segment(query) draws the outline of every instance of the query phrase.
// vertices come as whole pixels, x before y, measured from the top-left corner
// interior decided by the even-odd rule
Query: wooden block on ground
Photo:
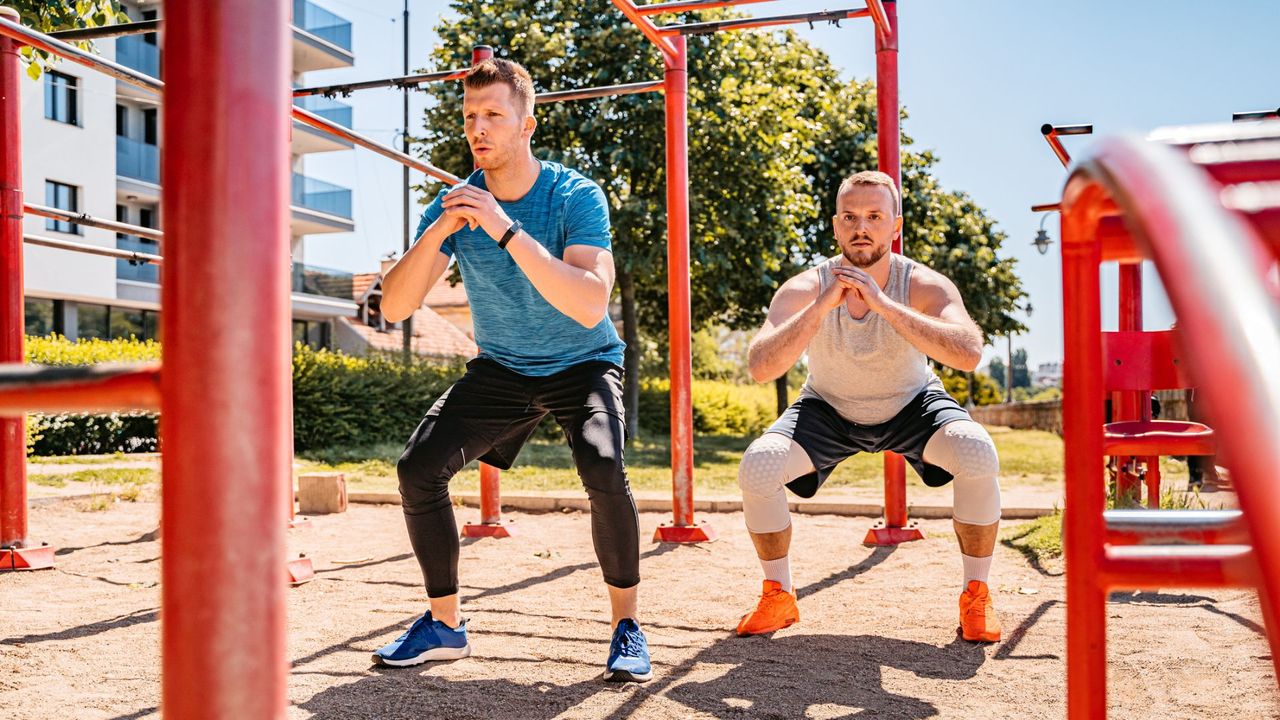
[[[338,513],[347,511],[348,499],[343,473],[330,472],[299,475],[298,493],[299,513],[306,515]]]

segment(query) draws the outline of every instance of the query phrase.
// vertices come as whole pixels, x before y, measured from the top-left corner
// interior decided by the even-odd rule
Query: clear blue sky
[[[1015,257],[1034,309],[1028,334],[1014,338],[1015,347],[1027,347],[1032,365],[1062,358],[1057,215],[1046,223],[1056,244],[1042,257],[1030,245],[1041,218],[1028,210],[1031,204],[1058,200],[1066,174],[1039,134],[1040,124],[1094,123],[1096,135],[1145,132],[1163,125],[1228,121],[1232,112],[1280,107],[1279,1],[1243,0],[1227,3],[1082,0],[1049,3],[1036,0],[899,0],[901,101],[910,114],[903,131],[941,157],[936,172],[946,187],[967,192],[994,217],[1008,237],[1005,252]],[[358,271],[375,269],[380,254],[401,248],[400,167],[378,156],[358,151],[308,157],[307,174],[355,188],[356,233],[313,236],[307,246],[307,263]],[[313,0],[353,22],[356,67],[310,75],[314,83],[396,75],[401,70],[401,0]],[[802,35],[827,52],[849,78],[875,75],[871,21],[854,19],[840,26],[797,27]],[[389,143],[401,122],[400,95],[373,89],[354,96],[356,129]],[[431,29],[448,6],[444,0],[411,0],[411,67],[421,67],[436,38]],[[781,1],[744,7],[750,14],[767,15],[860,6],[859,1]],[[1147,326],[1164,328],[1172,320],[1152,274],[1148,273]],[[1076,157],[1089,146],[1090,138],[1066,138],[1067,149]],[[424,95],[413,94],[411,123],[421,123]],[[1104,290],[1104,307],[1114,307],[1114,289]],[[609,12],[615,12],[606,0],[596,0]]]

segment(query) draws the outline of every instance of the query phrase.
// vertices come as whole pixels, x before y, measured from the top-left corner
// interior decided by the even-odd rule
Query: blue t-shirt
[[[457,258],[471,310],[480,357],[491,359],[516,372],[532,376],[547,376],[588,361],[608,361],[622,367],[624,346],[607,314],[595,327],[586,328],[548,303],[523,273],[509,253],[480,227],[473,230],[465,226],[444,240],[440,252]],[[579,244],[609,249],[611,245],[609,213],[604,193],[595,182],[559,164],[543,161],[538,179],[528,193],[517,201],[499,203],[507,216],[522,223],[524,232],[546,248],[553,257],[563,260],[566,246]],[[443,214],[442,201],[449,189],[443,189],[423,213],[415,238]],[[482,171],[477,170],[465,182],[487,190]]]

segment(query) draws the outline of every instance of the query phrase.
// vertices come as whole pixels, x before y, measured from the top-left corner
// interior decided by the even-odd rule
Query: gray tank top
[[[870,311],[861,319],[854,319],[843,302],[824,317],[818,331],[807,346],[809,374],[800,394],[800,398],[811,397],[823,400],[849,421],[866,425],[877,424],[890,420],[921,391],[931,384],[941,386],[941,382],[930,366],[926,355],[914,347],[877,313]],[[908,306],[910,276],[916,262],[897,254],[891,254],[889,281],[882,292],[897,302]],[[818,266],[821,294],[835,281],[831,270],[842,260],[838,254]]]

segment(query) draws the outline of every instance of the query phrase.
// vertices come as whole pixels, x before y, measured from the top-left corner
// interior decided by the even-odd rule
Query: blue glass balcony
[[[117,175],[159,185],[160,180],[159,161],[159,147],[130,138],[117,136],[116,169]]]
[[[309,33],[329,42],[348,52],[352,51],[351,30],[351,23],[345,19],[305,0],[293,0],[293,24]]]
[[[352,106],[318,95],[295,98],[294,103],[297,107],[302,108],[344,127],[352,128],[353,116]]]
[[[292,265],[292,292],[351,300],[353,296],[353,274],[345,271],[296,263]]]
[[[159,266],[148,263],[135,264],[128,260],[117,259],[117,278],[123,280],[129,280],[154,283],[158,283]],[[117,249],[152,254],[159,254],[159,244],[132,235],[122,236],[117,235]]]
[[[292,180],[291,205],[351,220],[352,213],[351,190],[293,172]]]
[[[116,62],[137,71],[152,77],[158,78],[160,74],[160,54],[158,46],[145,41],[144,36],[138,35],[122,36],[116,40]]]

